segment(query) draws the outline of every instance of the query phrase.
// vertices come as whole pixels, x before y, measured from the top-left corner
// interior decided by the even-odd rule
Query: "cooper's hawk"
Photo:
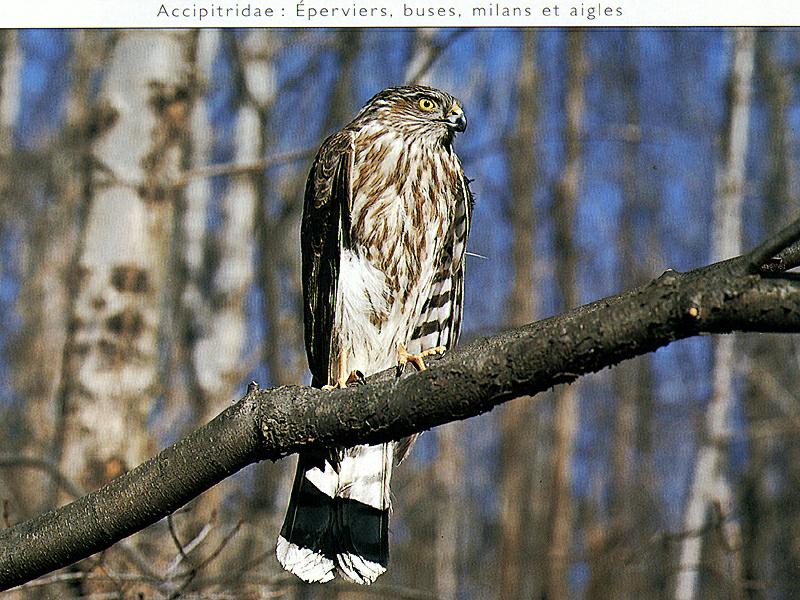
[[[301,232],[306,349],[314,386],[345,385],[352,370],[368,375],[393,366],[399,358],[425,366],[416,357],[456,344],[461,325],[465,252],[473,200],[459,159],[453,150],[453,136],[466,128],[466,118],[458,101],[445,92],[423,86],[391,87],[375,95],[347,126],[325,140],[316,156],[307,181]],[[393,443],[362,445],[318,455],[301,455],[286,518],[276,547],[280,564],[307,582],[330,581],[337,572],[346,579],[363,584],[371,583],[387,569],[388,555],[389,484],[393,461],[403,459],[413,439]]]

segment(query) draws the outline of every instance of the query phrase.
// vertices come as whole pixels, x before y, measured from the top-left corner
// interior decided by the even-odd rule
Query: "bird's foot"
[[[423,371],[427,369],[424,359],[425,357],[435,355],[440,355],[444,353],[446,349],[444,346],[439,346],[425,350],[417,354],[412,354],[408,352],[403,344],[399,344],[397,353],[398,361],[397,367],[398,371],[398,374],[401,374],[406,364],[410,363],[414,365],[418,371]]]
[[[351,385],[358,385],[366,383],[366,379],[363,373],[358,370],[353,370],[345,377],[340,377],[334,385],[326,385],[322,387],[322,390],[344,389]]]

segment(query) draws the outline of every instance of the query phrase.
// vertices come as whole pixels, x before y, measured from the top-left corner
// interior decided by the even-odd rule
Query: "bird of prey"
[[[459,101],[443,91],[419,85],[388,88],[375,95],[346,127],[324,140],[307,178],[301,229],[305,340],[313,387],[345,387],[356,373],[368,375],[409,361],[424,370],[423,357],[454,346],[461,329],[465,255],[473,201],[460,161],[452,147],[455,134],[466,129],[466,118]],[[388,568],[389,484],[394,461],[401,462],[414,438],[301,455],[285,521],[277,542],[277,556],[283,567],[307,582],[327,582],[338,574],[351,582],[370,584]]]

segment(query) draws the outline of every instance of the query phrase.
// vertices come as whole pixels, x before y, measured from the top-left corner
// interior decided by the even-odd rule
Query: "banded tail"
[[[387,569],[388,561],[388,526],[390,507],[390,484],[394,444],[382,444],[373,446],[361,445],[346,449],[336,470],[329,461],[301,455],[285,520],[277,544],[277,557],[282,566],[306,582],[326,582],[332,580],[337,573],[345,579],[360,584],[370,584]]]

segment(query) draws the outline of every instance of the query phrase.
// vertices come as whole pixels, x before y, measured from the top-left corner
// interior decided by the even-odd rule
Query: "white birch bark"
[[[66,371],[68,378],[64,404],[65,418],[60,468],[69,476],[90,488],[150,455],[147,421],[158,390],[159,356],[158,340],[173,215],[173,185],[180,173],[181,141],[191,109],[187,84],[189,43],[193,32],[144,30],[120,32],[101,89],[101,129],[90,149],[94,165],[90,205],[82,241],[77,290],[71,327],[73,331]]]
[[[223,222],[219,240],[220,261],[212,283],[215,296],[220,300],[206,325],[206,335],[198,342],[194,354],[198,382],[206,399],[207,409],[214,413],[229,396],[242,394],[233,384],[244,375],[242,371],[242,355],[247,338],[247,323],[245,307],[245,298],[254,277],[254,252],[256,213],[260,208],[260,199],[253,175],[246,173],[233,175],[222,199]],[[234,163],[245,164],[258,160],[263,153],[261,113],[274,100],[277,90],[272,56],[274,49],[274,33],[266,30],[253,30],[246,36],[242,50],[242,58],[245,84],[250,102],[244,101],[237,112],[235,129],[236,147]]]
[[[211,179],[206,177],[190,177],[185,188],[185,208],[182,225],[183,243],[183,253],[187,275],[187,280],[182,300],[189,312],[191,318],[202,321],[192,325],[197,326],[204,325],[209,317],[208,296],[202,289],[206,248],[208,233],[207,226],[209,201],[211,197]],[[211,162],[212,130],[207,103],[204,97],[197,102],[191,118],[192,160],[192,169],[201,169]],[[220,47],[220,30],[207,29],[199,32],[196,65],[196,71],[202,87],[207,86],[212,76],[213,61]]]
[[[21,96],[21,72],[23,61],[22,53],[19,44],[19,32],[15,30],[7,30],[1,34],[5,37],[3,44],[2,69],[0,76],[0,151],[4,154],[10,150],[11,144],[11,133],[16,123],[20,108]]]
[[[724,336],[715,340],[714,359],[713,390],[705,421],[705,437],[698,451],[694,474],[684,515],[683,531],[685,536],[680,549],[679,572],[676,580],[675,595],[676,600],[692,600],[699,597],[699,570],[704,537],[700,532],[706,523],[712,507],[718,507],[724,520],[723,529],[728,546],[734,549],[729,567],[730,578],[734,587],[734,597],[740,593],[741,567],[738,553],[740,534],[738,522],[734,519],[732,510],[733,496],[725,472],[725,453],[730,435],[730,420],[735,398],[733,383],[736,357],[733,336]],[[737,28],[734,32],[734,55],[731,76],[730,114],[724,156],[719,171],[714,209],[713,239],[711,261],[717,261],[738,255],[741,251],[741,218],[745,178],[745,162],[748,143],[751,86],[755,48],[753,30]]]
[[[23,59],[19,41],[19,33],[15,30],[0,31],[2,50],[0,70],[0,162],[7,165],[10,160],[13,148],[13,132],[20,109],[21,97],[21,72],[23,64]],[[11,173],[11,168],[0,169],[0,210],[4,210],[4,206],[9,200],[8,196]],[[3,261],[0,261],[0,274],[4,269]]]
[[[201,333],[191,350],[192,368],[196,378],[194,382],[201,398],[196,419],[201,425],[211,419],[230,401],[242,394],[241,380],[252,366],[244,354],[248,339],[246,299],[255,277],[255,251],[257,214],[263,205],[258,173],[243,172],[230,175],[219,203],[222,219],[213,241],[217,256],[216,269],[207,277],[202,260],[207,241],[199,238],[186,249],[190,278],[188,292],[192,292],[190,310],[198,321],[190,324]],[[248,32],[239,47],[239,66],[243,79],[234,121],[234,164],[250,164],[264,157],[264,115],[277,93],[273,56],[276,49],[274,32],[261,29]],[[224,557],[209,564],[204,570],[207,576],[221,576],[227,569],[237,568],[243,551],[249,555],[249,540],[263,537],[263,526],[258,532],[251,517],[246,517],[247,525],[227,549]],[[230,487],[222,485],[207,491],[192,508],[192,532],[222,519],[217,516]],[[204,186],[199,186],[193,215],[187,214],[186,229],[200,230],[199,223],[188,223],[189,219],[202,219],[204,237],[207,207]],[[207,538],[197,555],[206,556],[223,541],[223,528],[216,528]],[[198,66],[202,73],[208,67],[199,54]],[[215,49],[219,42],[219,34],[215,32]],[[209,127],[198,122],[197,127]]]
[[[434,41],[439,28],[420,28],[416,30],[412,55],[406,67],[404,77],[404,81],[408,84],[418,84],[429,85],[426,66],[430,64],[433,59],[436,52],[435,42]]]

